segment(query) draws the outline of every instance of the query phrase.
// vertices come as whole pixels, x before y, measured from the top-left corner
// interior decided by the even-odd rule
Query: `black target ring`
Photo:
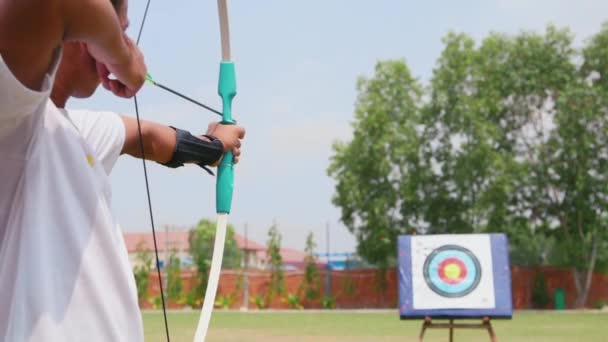
[[[478,259],[469,249],[456,245],[444,245],[435,249],[431,253],[425,260],[423,267],[424,280],[432,291],[443,297],[450,298],[459,298],[467,295],[476,289],[480,282],[482,273],[481,265]],[[448,263],[453,269],[456,268],[457,275],[462,276],[460,279],[457,277],[452,281],[443,276],[446,272],[441,269],[442,265]]]

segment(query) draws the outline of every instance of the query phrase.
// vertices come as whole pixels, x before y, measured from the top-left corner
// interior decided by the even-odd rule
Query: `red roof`
[[[246,239],[242,236],[238,234],[235,233],[234,237],[237,243],[237,246],[242,250],[255,251],[259,251],[266,250],[266,246],[258,243],[250,239]]]
[[[167,233],[163,232],[157,232],[156,237],[157,238],[158,250],[164,250],[166,241],[168,241],[168,248],[170,249],[175,248],[180,251],[185,251],[189,249],[189,243],[188,239],[189,235],[189,231],[172,231]],[[136,251],[139,244],[143,242],[143,247],[150,250],[154,250],[153,236],[151,232],[125,232],[123,235],[128,252],[131,253]],[[246,240],[243,236],[235,233],[235,239],[239,248],[239,249],[253,251],[266,251],[266,246],[249,239]]]
[[[170,250],[174,248],[180,251],[185,251],[189,250],[189,231],[171,231],[167,233],[161,231],[156,234],[158,250],[164,252],[166,244]],[[137,251],[139,243],[143,243],[143,247],[154,251],[154,246],[153,237],[151,232],[127,232],[123,234],[126,246],[129,253],[133,253]],[[249,239],[246,240],[242,235],[235,234],[235,240],[239,249],[251,251],[255,252],[261,260],[267,260],[266,250],[266,246]],[[291,248],[281,248],[281,255],[284,264],[299,267],[303,266],[306,255],[303,251]],[[317,265],[326,265],[325,261],[317,259]]]
[[[156,234],[158,250],[165,250],[165,245],[170,249],[176,248],[179,251],[187,251],[189,247],[188,237],[189,235],[188,231],[173,231],[168,233],[162,232],[157,232]],[[141,232],[135,233],[133,232],[123,233],[123,234],[128,253],[136,252],[140,243],[143,243],[143,248],[146,248],[150,250],[154,250],[153,236],[151,232]]]

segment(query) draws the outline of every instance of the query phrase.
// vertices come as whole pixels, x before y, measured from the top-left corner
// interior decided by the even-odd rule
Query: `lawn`
[[[271,342],[310,341],[320,342],[343,341],[416,341],[420,326],[420,321],[400,321],[396,313],[378,312],[329,311],[325,312],[288,311],[284,312],[248,312],[250,313],[216,311],[213,316],[207,341],[267,341]],[[549,341],[553,342],[566,341],[608,341],[608,313],[580,312],[549,312],[545,313],[531,312],[520,312],[515,314],[513,320],[493,322],[499,341]],[[199,312],[188,311],[184,312],[170,312],[168,318],[172,342],[191,341],[199,316]],[[164,325],[161,312],[145,312],[143,316],[144,320],[146,341],[165,341]],[[487,333],[481,330],[456,330],[455,341],[489,341]],[[447,341],[447,330],[427,330],[425,341]]]

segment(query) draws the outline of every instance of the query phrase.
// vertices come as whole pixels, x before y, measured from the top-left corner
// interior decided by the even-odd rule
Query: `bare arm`
[[[170,127],[156,123],[141,120],[141,134],[143,139],[146,159],[164,164],[171,160],[176,149],[176,133],[174,129]],[[245,131],[242,127],[235,125],[221,125],[217,123],[211,123],[208,128],[207,134],[213,135],[221,141],[224,147],[224,151],[233,150],[234,162],[238,163],[241,155],[240,146],[240,139],[244,138]],[[121,115],[125,128],[125,142],[121,154],[127,154],[137,158],[142,158],[137,122],[136,118]],[[205,136],[199,136],[201,140],[210,141]]]
[[[90,44],[95,58],[109,66],[120,81],[134,91],[138,90],[145,80],[145,67],[136,47],[128,44],[123,34],[116,14],[109,0],[2,0],[0,4],[0,53],[15,76],[26,86],[39,91],[43,78],[49,69],[54,51],[66,40],[77,40]]]
[[[109,0],[62,0],[62,11],[66,16],[64,40],[73,40],[82,41],[97,48],[95,58],[102,63],[111,64],[126,64],[130,62],[132,53],[128,47],[116,12]]]
[[[176,135],[174,130],[170,127],[152,122],[141,120],[141,127],[146,159],[161,163],[165,163],[171,160],[176,146]],[[125,127],[125,142],[121,154],[127,154],[137,158],[142,158],[139,136],[138,132],[137,119],[126,116],[121,116]]]
[[[132,97],[141,87],[145,81],[146,69],[143,56],[137,46],[124,34],[117,14],[109,0],[63,0],[68,4],[66,11],[71,19],[68,23],[65,39],[83,41],[88,44],[90,53],[98,62],[97,68],[104,85],[116,95],[123,97]],[[107,78],[109,73],[113,73],[118,80],[111,81]]]

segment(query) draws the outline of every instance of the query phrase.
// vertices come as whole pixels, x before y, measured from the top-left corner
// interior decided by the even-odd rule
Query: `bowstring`
[[[146,190],[150,220],[152,229],[156,263],[157,274],[159,282],[165,328],[167,342],[170,342],[170,338],[168,324],[163,284],[160,268],[160,260],[158,251],[158,247],[152,205],[147,168],[143,138],[141,127],[140,117],[137,98],[135,94],[134,99],[135,111],[136,115],[139,141],[140,149],[142,157],[142,163],[143,167]],[[151,0],[147,0],[146,6],[137,37],[136,45],[139,45],[143,30],[146,20]],[[165,241],[165,248],[166,248],[168,241]]]

